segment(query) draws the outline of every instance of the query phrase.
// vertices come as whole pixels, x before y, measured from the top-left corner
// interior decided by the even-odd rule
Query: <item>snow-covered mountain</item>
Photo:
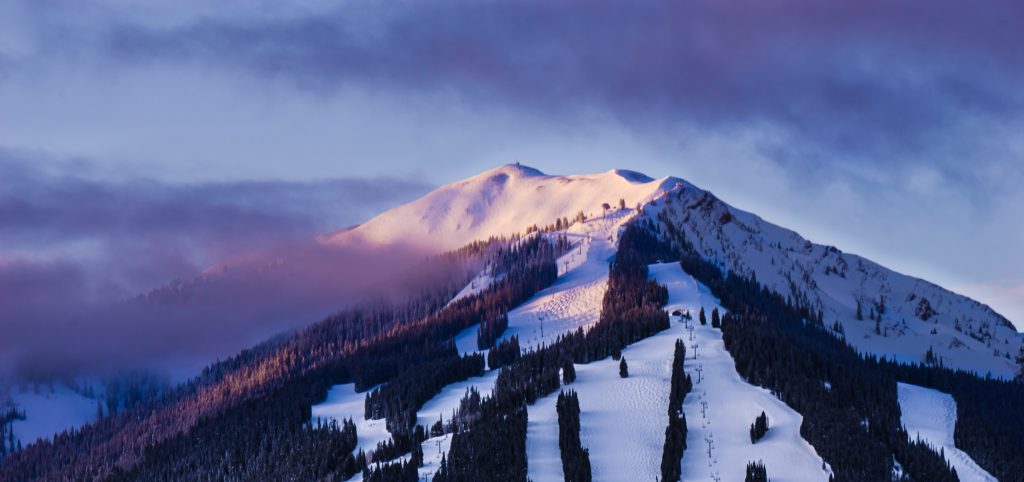
[[[413,240],[437,251],[456,248],[478,239],[522,233],[532,225],[549,225],[564,217],[573,220],[580,211],[589,217],[602,216],[604,203],[617,210],[621,202],[629,209],[642,205],[644,214],[662,223],[674,223],[703,256],[725,269],[751,276],[778,292],[802,298],[823,313],[826,324],[840,323],[848,341],[861,351],[909,362],[923,362],[930,348],[936,363],[1004,378],[1013,377],[1019,368],[1014,359],[1022,343],[1022,336],[1009,321],[988,306],[921,279],[895,272],[865,258],[828,246],[816,244],[787,229],[768,222],[751,213],[734,208],[707,191],[676,177],[654,179],[634,171],[614,170],[597,174],[550,176],[527,166],[510,164],[441,187],[419,199],[390,210],[354,228],[322,235],[318,241],[328,245],[391,244]]]
[[[602,203],[618,208],[620,199],[629,208],[648,203],[662,195],[680,180],[672,178],[655,180],[637,172],[618,170],[586,175],[549,176],[536,169],[516,164],[510,164],[481,173],[465,180],[445,185],[417,200],[390,210],[356,227],[324,235],[318,239],[325,244],[346,245],[369,243],[376,245],[415,241],[439,250],[455,249],[473,241],[525,232],[526,227],[549,225],[563,218],[573,219],[581,211],[589,217],[603,214]]]
[[[770,223],[753,214],[732,207],[704,190],[683,182],[651,207],[648,214],[680,229],[701,255],[723,268],[747,275],[755,275],[759,282],[781,293],[797,298],[806,297],[810,305],[821,311],[826,324],[840,323],[848,341],[859,350],[908,362],[924,362],[930,348],[937,363],[1003,378],[1013,377],[1018,369],[1014,359],[1021,346],[1022,336],[1010,321],[988,306],[921,279],[899,273],[857,255],[843,252],[838,248],[813,243],[794,232]]]
[[[636,172],[617,170],[592,175],[550,176],[520,165],[507,165],[440,188],[421,199],[388,211],[360,226],[319,237],[324,244],[395,243],[415,238],[438,252],[492,236],[508,236],[569,218],[549,233],[566,237],[574,247],[558,259],[559,280],[508,313],[509,324],[501,340],[516,336],[525,351],[553,343],[560,335],[597,324],[608,282],[608,261],[614,256],[622,226],[639,215],[660,224],[661,232],[678,231],[703,257],[723,269],[739,272],[820,311],[829,327],[838,322],[848,341],[860,351],[920,363],[930,348],[936,363],[1009,378],[1018,369],[1013,359],[1023,339],[1010,322],[989,307],[925,281],[897,273],[861,257],[810,242],[795,233],[725,204],[708,192],[678,178],[653,179]],[[686,371],[699,380],[682,406],[690,426],[682,462],[683,479],[741,480],[745,461],[764,460],[778,480],[828,480],[833,469],[800,434],[803,416],[766,389],[750,384],[737,373],[733,357],[723,346],[722,332],[675,315],[722,307],[706,288],[671,261],[650,266],[650,276],[668,288],[668,311],[674,313],[671,328],[623,349],[622,356],[630,361],[630,378],[620,379],[615,359],[575,365],[577,380],[570,386],[580,394],[582,442],[589,448],[595,480],[650,480],[658,477],[674,340],[686,340],[694,358],[686,357]],[[900,400],[909,433],[944,451],[961,474],[961,480],[995,480],[952,442],[957,406],[949,394],[901,383]],[[526,447],[530,480],[563,481],[555,392],[528,406]],[[382,421],[364,417],[364,396],[348,384],[334,387],[326,400],[311,409],[315,417],[355,420],[361,449],[369,451],[390,436]],[[496,369],[445,387],[417,412],[417,422],[425,427],[456,412],[468,388],[488,396],[500,371]],[[444,434],[423,441],[424,462],[417,470],[421,478],[433,477],[451,448],[452,435]],[[759,413],[768,413],[774,436],[755,445],[747,440],[747,424]],[[454,341],[461,353],[476,353],[476,325],[460,333]],[[486,271],[468,284],[457,298],[486,289],[492,279]],[[587,219],[575,221],[581,210]]]
[[[742,274],[819,312],[824,322],[859,351],[911,362],[929,361],[1003,378],[1015,376],[1022,337],[1009,321],[987,306],[919,279],[898,273],[858,256],[808,241],[796,233],[726,204],[710,193],[676,177],[654,179],[632,171],[616,170],[590,175],[551,176],[516,163],[441,187],[420,199],[388,211],[357,227],[318,236],[310,247],[221,264],[205,272],[190,290],[215,299],[221,293],[208,287],[239,280],[272,282],[283,276],[305,280],[309,273],[323,273],[317,284],[343,273],[361,275],[382,258],[407,249],[406,259],[456,249],[474,241],[520,234],[525,245],[536,235],[557,239],[556,279],[507,309],[507,326],[496,342],[512,341],[525,353],[554,345],[564,335],[600,325],[610,284],[609,266],[618,251],[643,248],[620,242],[631,219],[653,222],[666,240],[684,240],[700,256],[721,268]],[[579,393],[579,438],[588,451],[595,480],[651,480],[661,476],[676,342],[686,344],[683,369],[695,382],[680,404],[688,427],[679,469],[683,480],[742,480],[745,463],[760,460],[768,465],[773,480],[826,480],[851,469],[803,430],[805,419],[820,426],[833,426],[823,414],[803,410],[741,369],[743,350],[731,352],[721,327],[696,323],[694,313],[709,311],[713,320],[729,306],[676,261],[666,258],[647,266],[649,278],[665,287],[670,326],[622,347],[621,358],[629,361],[628,377],[622,377],[620,361],[613,356],[587,361],[572,360],[573,381],[556,384]],[[977,457],[977,448],[956,439],[960,398],[935,389],[900,382],[898,398],[903,425],[911,437],[925,441],[956,467],[961,480],[990,481],[992,461]],[[453,421],[470,387],[485,397],[496,392],[502,368],[491,368],[438,388],[414,406],[415,423],[430,430],[420,441],[421,463],[415,469],[420,478],[432,478],[457,447],[454,433],[435,423]],[[366,391],[340,379],[310,411],[310,423],[351,421],[357,434],[353,452],[372,454],[397,435],[380,415],[369,414]],[[524,473],[537,482],[563,480],[557,389],[526,405]],[[25,442],[89,421],[93,402],[83,404],[49,403],[12,422],[14,436]],[[476,341],[481,318],[473,314],[452,340],[459,354],[488,353]],[[484,267],[453,299],[486,293],[504,274],[492,265]],[[761,413],[771,420],[770,435],[754,443],[749,425]],[[813,390],[840,393],[828,378],[815,378]],[[411,461],[410,449],[403,449],[375,462]],[[977,403],[961,405],[974,408],[958,420],[976,422]],[[420,379],[393,380],[383,383],[415,386]],[[450,292],[454,294],[468,276],[464,270]],[[241,372],[264,373],[258,364]],[[364,285],[374,279],[349,276]],[[893,473],[904,470],[894,457]],[[284,363],[271,356],[268,365]],[[29,434],[25,428],[44,427]]]

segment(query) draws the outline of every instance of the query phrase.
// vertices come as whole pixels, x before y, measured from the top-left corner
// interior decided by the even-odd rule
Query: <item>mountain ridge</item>
[[[837,323],[845,338],[860,351],[906,362],[931,362],[1004,378],[1013,378],[1020,369],[1014,359],[1022,345],[1022,336],[1011,322],[989,306],[928,281],[890,269],[861,256],[810,241],[794,231],[772,223],[755,214],[733,207],[710,192],[671,175],[658,180],[632,170],[616,169],[594,174],[549,175],[535,168],[519,164],[506,164],[440,187],[417,200],[389,210],[354,228],[320,235],[317,240],[326,245],[385,244],[413,240],[439,251],[493,236],[510,236],[536,225],[544,226],[565,218],[571,222],[580,211],[589,218],[604,214],[603,203],[613,210],[638,207],[661,224],[674,223],[703,255],[721,268],[755,278],[781,293],[803,298],[821,313],[828,324]]]
[[[1016,361],[1024,340],[1011,321],[987,305],[926,280],[898,272],[859,255],[808,240],[795,231],[765,220],[756,214],[733,207],[710,192],[673,175],[655,179],[637,171],[616,169],[591,174],[549,175],[536,168],[516,163],[502,165],[439,187],[420,198],[388,210],[359,225],[318,235],[313,241],[327,261],[335,248],[374,249],[390,246],[402,251],[419,249],[423,255],[438,254],[487,238],[520,235],[537,226],[553,226],[562,219],[572,224],[579,213],[590,219],[610,212],[637,207],[666,230],[669,223],[720,269],[754,277],[774,290],[811,304],[829,325],[838,324],[848,342],[861,351],[905,362],[942,364],[1000,378],[1012,378],[1022,372]],[[286,276],[291,262],[315,264],[307,253],[276,253],[240,257],[204,270],[195,281],[221,278],[226,274],[263,277]],[[178,291],[171,284],[161,292]]]

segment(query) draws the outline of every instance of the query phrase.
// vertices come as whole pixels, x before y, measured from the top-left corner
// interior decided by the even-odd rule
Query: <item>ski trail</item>
[[[551,343],[561,334],[591,325],[599,320],[602,301],[607,287],[608,263],[615,254],[618,230],[632,215],[628,209],[602,217],[575,224],[565,233],[576,246],[558,260],[560,276],[553,285],[540,292],[522,305],[509,312],[509,327],[502,339],[517,335],[523,350]]]
[[[937,451],[941,449],[949,462],[956,470],[961,482],[995,482],[997,479],[976,464],[970,456],[956,447],[954,440],[954,431],[956,423],[956,402],[952,396],[940,391],[910,384],[898,383],[898,395],[901,411],[901,420],[911,438],[921,438]]]
[[[686,370],[694,381],[694,388],[685,398],[683,406],[688,426],[687,445],[682,462],[682,476],[684,480],[730,481],[743,480],[746,463],[759,460],[765,463],[770,479],[777,482],[829,480],[826,466],[814,448],[800,436],[801,416],[765,389],[748,384],[736,373],[734,360],[724,346],[721,331],[710,326],[711,311],[715,306],[724,314],[723,309],[707,288],[683,271],[678,263],[650,265],[651,276],[667,286],[669,293],[668,311],[689,311],[694,318],[690,322],[673,317],[673,331],[680,331],[687,348]],[[769,417],[769,433],[755,444],[750,443],[749,426],[762,411]],[[696,316],[702,306],[708,317],[708,325],[700,325]]]

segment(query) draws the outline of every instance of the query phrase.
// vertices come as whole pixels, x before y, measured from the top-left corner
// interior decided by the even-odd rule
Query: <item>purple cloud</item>
[[[412,248],[335,250],[318,246],[312,239],[315,234],[359,222],[388,207],[417,196],[430,188],[415,181],[396,179],[344,179],[305,183],[259,182],[172,184],[145,179],[101,181],[87,179],[88,163],[77,163],[79,175],[70,175],[69,164],[46,170],[62,162],[3,151],[0,155],[0,176],[5,182],[0,194],[0,317],[5,335],[0,338],[0,362],[21,372],[103,371],[184,360],[199,364],[313,320],[355,300],[378,293],[375,285],[423,257]],[[196,274],[216,261],[223,268],[196,279]],[[187,280],[166,285],[174,277]]]

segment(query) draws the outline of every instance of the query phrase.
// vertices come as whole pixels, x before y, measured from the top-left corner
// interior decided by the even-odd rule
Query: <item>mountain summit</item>
[[[320,236],[320,241],[327,244],[348,245],[361,243],[382,244],[414,241],[426,244],[439,251],[457,248],[475,240],[520,233],[529,226],[551,224],[562,218],[574,219],[580,211],[590,217],[602,214],[602,204],[634,206],[647,204],[684,182],[680,179],[669,177],[656,180],[634,171],[613,170],[597,174],[550,176],[537,169],[517,164],[508,164],[484,172],[464,180],[442,186],[417,200],[390,210],[354,228]]]

